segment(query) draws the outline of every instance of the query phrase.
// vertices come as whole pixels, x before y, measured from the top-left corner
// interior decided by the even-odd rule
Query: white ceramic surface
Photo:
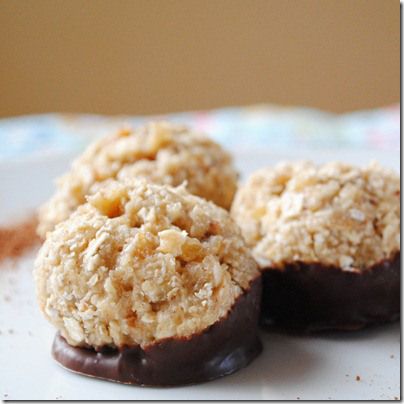
[[[0,268],[0,399],[71,400],[75,399],[116,400],[167,399],[182,400],[236,399],[240,400],[255,399],[279,400],[286,399],[394,399],[400,396],[400,328],[398,323],[352,333],[335,333],[318,336],[293,336],[274,333],[261,333],[264,346],[264,353],[248,367],[233,375],[209,383],[179,388],[144,388],[121,385],[89,378],[70,373],[57,365],[49,355],[54,331],[41,316],[36,305],[32,281],[33,253],[21,259],[15,266],[4,262]],[[52,189],[52,179],[67,167],[70,156],[57,156],[49,159],[0,164],[0,223],[9,223],[12,219],[24,217],[50,194]],[[399,170],[399,155],[380,153],[370,155],[364,151],[360,152],[318,150],[311,155],[301,154],[297,151],[282,155],[245,150],[236,154],[236,162],[244,175],[263,165],[269,165],[281,159],[311,159],[319,161],[338,159],[364,165],[369,159],[378,159],[382,164]]]

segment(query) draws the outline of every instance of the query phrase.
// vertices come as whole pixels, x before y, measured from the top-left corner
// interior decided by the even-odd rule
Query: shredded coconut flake
[[[259,264],[262,268],[271,263],[275,266],[282,266],[292,261],[317,262],[324,264],[341,266],[345,269],[356,268],[365,268],[389,257],[400,249],[400,179],[394,172],[384,169],[375,163],[363,168],[340,163],[329,163],[318,167],[311,162],[285,163],[257,171],[237,193],[232,209],[232,216],[240,226],[244,236]]]
[[[194,132],[183,126],[165,122],[153,122],[133,130],[122,130],[92,144],[73,164],[71,170],[57,181],[57,190],[51,199],[40,208],[38,233],[42,238],[60,222],[66,219],[77,207],[86,202],[86,198],[102,187],[104,182],[113,179],[126,180],[144,178],[153,183],[185,187],[191,193],[212,201],[225,209],[230,208],[237,185],[237,174],[233,166],[231,157],[217,144],[204,135]],[[107,207],[109,216],[120,215],[121,206],[117,203]]]
[[[174,188],[137,181],[136,183],[110,182],[92,196],[65,221],[57,225],[54,231],[49,232],[36,260],[34,272],[39,303],[48,320],[57,327],[70,344],[79,346],[88,345],[97,347],[106,345],[117,346],[138,344],[146,346],[156,340],[172,336],[187,336],[203,330],[227,314],[237,298],[259,274],[256,264],[242,238],[240,231],[226,211],[207,201],[189,194],[184,188]],[[119,206],[119,215],[109,213],[116,212],[115,206]]]

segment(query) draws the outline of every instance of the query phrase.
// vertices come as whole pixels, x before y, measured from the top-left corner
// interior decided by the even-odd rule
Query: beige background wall
[[[86,1],[72,0],[4,1],[0,1],[0,116],[37,112],[58,111],[143,114],[265,102],[312,106],[335,111],[341,111],[385,105],[399,101],[399,0],[188,0]]]

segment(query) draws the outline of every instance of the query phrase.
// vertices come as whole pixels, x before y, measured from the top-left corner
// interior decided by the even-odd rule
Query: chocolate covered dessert
[[[308,162],[282,164],[257,171],[237,193],[232,209],[232,215],[241,228],[243,235],[263,273],[263,295],[261,317],[262,324],[268,326],[274,325],[298,330],[355,329],[371,324],[397,320],[400,314],[400,181],[396,174],[373,163],[364,169],[341,163],[330,163],[318,166]]]
[[[226,209],[230,208],[237,185],[237,174],[232,164],[231,157],[217,144],[202,134],[194,132],[183,126],[164,122],[153,122],[133,130],[121,130],[94,143],[73,163],[70,172],[58,179],[56,192],[50,200],[40,208],[38,234],[45,239],[46,232],[52,230],[56,224],[66,219],[77,207],[86,202],[86,197],[96,191],[106,179],[144,178],[153,183],[178,186],[185,182],[187,190],[191,193],[209,200]]]
[[[65,368],[90,376],[136,385],[168,386],[202,382],[232,373],[245,366],[261,352],[261,345],[257,333],[261,292],[261,277],[256,264],[245,244],[237,227],[227,212],[212,203],[190,194],[182,187],[175,188],[147,183],[140,180],[128,182],[110,181],[94,193],[65,221],[58,224],[53,231],[49,232],[36,260],[34,274],[40,307],[46,317],[58,330],[52,350],[54,358]]]

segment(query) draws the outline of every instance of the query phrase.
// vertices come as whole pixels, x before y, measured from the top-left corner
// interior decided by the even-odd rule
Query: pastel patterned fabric
[[[55,114],[33,115],[0,119],[0,161],[11,160],[57,153],[79,152],[92,140],[120,127],[135,126],[146,121],[154,119],[167,120],[187,124],[196,129],[207,133],[223,145],[232,149],[240,147],[252,149],[266,147],[280,151],[295,148],[311,150],[320,149],[348,149],[400,151],[400,107],[398,103],[387,107],[373,110],[354,112],[338,115],[308,108],[284,107],[269,105],[258,105],[235,108],[227,108],[205,111],[177,113],[167,115],[134,117],[128,116],[75,115]]]

